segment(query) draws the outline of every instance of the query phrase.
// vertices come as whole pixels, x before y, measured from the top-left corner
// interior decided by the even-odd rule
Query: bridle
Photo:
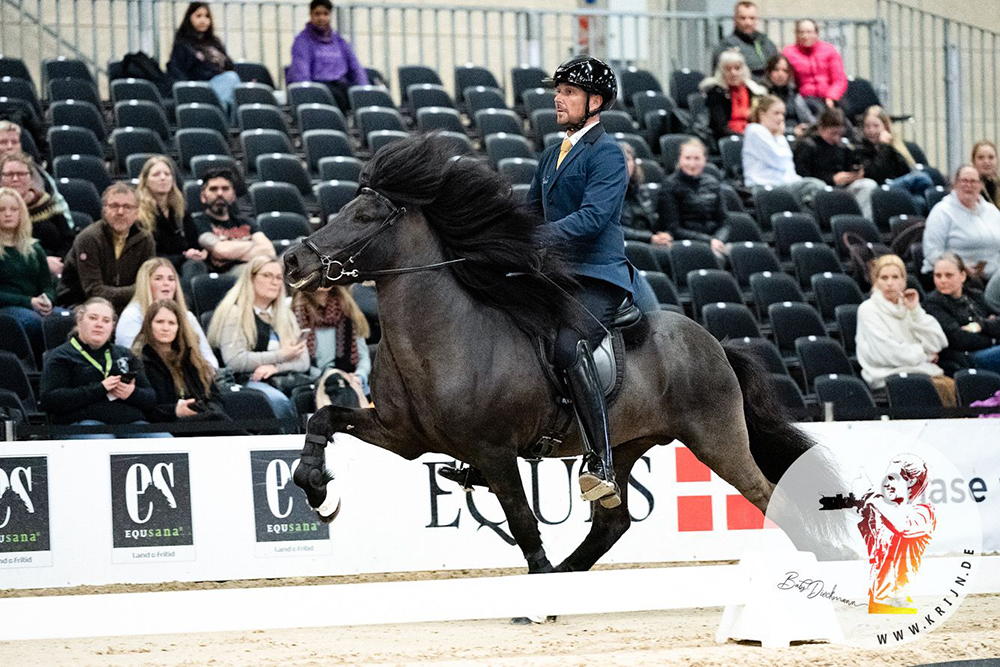
[[[454,259],[421,266],[377,270],[361,272],[356,268],[349,268],[378,235],[389,228],[408,211],[405,207],[398,207],[384,195],[368,187],[362,187],[358,195],[370,195],[391,209],[389,215],[370,233],[354,241],[333,255],[323,254],[311,239],[305,239],[302,244],[317,256],[323,268],[325,278],[331,282],[347,277],[362,280],[368,280],[379,276],[404,274],[440,268],[452,264],[463,262],[465,258]],[[340,271],[336,276],[330,274],[334,270]]]

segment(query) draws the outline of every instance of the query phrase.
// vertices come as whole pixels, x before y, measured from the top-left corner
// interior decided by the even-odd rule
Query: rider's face
[[[587,93],[583,89],[573,85],[562,83],[556,87],[555,106],[557,113],[557,122],[564,126],[583,122],[587,101]],[[592,110],[599,106],[601,98],[598,94],[590,96]]]

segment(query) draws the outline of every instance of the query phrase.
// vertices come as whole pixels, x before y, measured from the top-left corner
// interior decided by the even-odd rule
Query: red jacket
[[[817,97],[838,100],[845,94],[848,83],[842,58],[834,45],[821,40],[807,50],[797,44],[787,46],[782,53],[789,61],[794,72],[799,92],[803,97]]]

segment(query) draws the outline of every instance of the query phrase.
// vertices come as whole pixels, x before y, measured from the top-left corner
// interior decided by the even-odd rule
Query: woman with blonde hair
[[[371,370],[371,361],[365,339],[371,334],[368,322],[346,287],[335,286],[329,290],[317,290],[310,293],[297,290],[293,295],[291,307],[306,342],[311,364],[319,378],[317,382],[316,405],[317,409],[330,404],[328,383],[344,379],[357,394],[359,406],[367,405],[368,377]]]
[[[154,422],[169,422],[181,420],[228,420],[219,402],[214,380],[216,369],[199,351],[198,337],[187,321],[188,312],[176,301],[171,299],[160,299],[152,303],[146,311],[140,330],[132,346],[133,353],[142,358],[147,378],[156,394],[156,406],[148,413]]]
[[[862,119],[862,140],[857,152],[864,169],[865,176],[875,181],[878,185],[888,184],[892,187],[902,189],[916,196],[921,210],[925,204],[924,192],[935,185],[929,174],[916,168],[916,162],[900,136],[892,131],[892,121],[882,107],[875,105],[866,110]]]
[[[120,316],[115,336],[116,344],[126,347],[131,347],[142,326],[143,320],[152,302],[166,299],[177,303],[188,325],[196,336],[200,353],[213,368],[218,368],[218,362],[198,319],[188,308],[183,290],[179,289],[179,278],[174,266],[167,258],[155,257],[143,263],[136,276],[136,283],[134,296]]]
[[[704,80],[699,84],[699,88],[706,96],[706,104],[709,114],[709,127],[715,140],[730,136],[743,134],[749,121],[750,113],[756,100],[768,92],[765,88],[754,81],[743,57],[737,49],[724,51],[720,54],[714,75]]]
[[[186,260],[204,261],[208,253],[190,241],[196,236],[190,214],[185,211],[185,201],[174,177],[177,171],[173,160],[167,156],[159,155],[148,158],[141,171],[136,191],[138,200],[138,225],[153,236],[158,256],[168,258],[179,271]]]
[[[306,341],[300,339],[301,334],[299,326],[287,303],[281,263],[274,258],[259,256],[248,262],[240,277],[218,306],[209,326],[208,339],[213,346],[220,348],[224,365],[241,379],[245,379],[245,386],[258,390],[265,394],[280,419],[296,419],[297,413],[292,401],[273,384],[280,374],[288,372],[305,372],[309,370],[310,362]]]
[[[870,276],[873,287],[870,298],[859,306],[856,336],[857,356],[862,369],[862,377],[874,389],[883,388],[887,377],[903,372],[924,374],[930,376],[945,406],[955,406],[954,381],[944,375],[944,371],[937,364],[941,350],[947,347],[948,340],[939,322],[921,307],[917,290],[906,287],[906,269],[901,257],[889,254],[875,258],[870,265]]]
[[[32,235],[32,225],[27,206],[16,190],[0,186],[0,311],[14,318],[25,331],[39,359],[44,348],[42,333],[42,318],[48,316],[53,310],[52,300],[54,296],[55,283],[47,262],[45,251]]]
[[[998,173],[998,155],[995,143],[991,141],[982,140],[975,143],[972,150],[971,161],[979,174],[983,185],[982,195],[987,201],[995,206],[1000,206],[1000,173]]]

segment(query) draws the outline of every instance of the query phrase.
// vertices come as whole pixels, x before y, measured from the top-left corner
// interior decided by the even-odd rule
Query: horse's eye
[[[366,224],[372,222],[373,218],[369,215],[361,213],[355,215],[355,221],[359,223]]]

